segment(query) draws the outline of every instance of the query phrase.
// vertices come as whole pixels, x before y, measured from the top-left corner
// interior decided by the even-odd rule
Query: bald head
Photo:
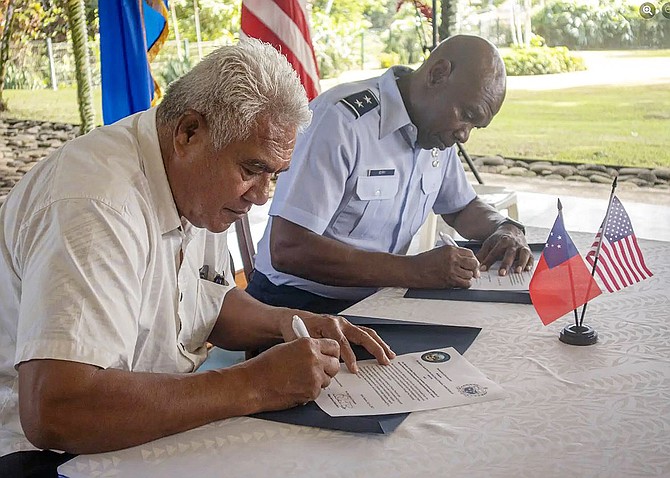
[[[441,42],[431,53],[429,57],[420,69],[429,68],[436,63],[447,61],[450,65],[450,73],[454,79],[464,83],[475,84],[485,91],[497,105],[497,110],[501,106],[505,96],[506,86],[506,72],[503,60],[495,46],[486,39],[471,35],[455,35]]]
[[[417,128],[417,144],[424,149],[437,148],[444,149],[451,146],[456,142],[466,142],[472,129],[486,127],[501,108],[505,96],[506,86],[506,74],[503,61],[494,45],[482,38],[469,35],[458,35],[449,38],[439,44],[424,63],[414,73],[398,78],[398,86],[411,120]]]

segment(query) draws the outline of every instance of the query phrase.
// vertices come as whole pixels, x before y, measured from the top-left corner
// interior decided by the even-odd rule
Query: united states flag
[[[310,100],[319,95],[319,76],[316,59],[311,41],[305,6],[306,0],[242,0],[241,25],[242,34],[251,37],[256,38],[271,44],[285,55],[296,71]]]
[[[603,222],[587,255],[586,260],[593,266],[598,243],[604,230],[604,234],[596,268],[596,272],[609,292],[614,292],[647,278],[653,275],[646,265],[634,233],[631,222],[623,206],[616,196],[613,196],[610,214],[606,224]]]

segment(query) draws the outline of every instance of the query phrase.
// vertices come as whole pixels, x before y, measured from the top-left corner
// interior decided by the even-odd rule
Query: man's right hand
[[[480,277],[479,262],[470,249],[452,246],[442,246],[411,257],[416,273],[409,281],[412,287],[423,288],[470,288],[472,278]]]
[[[285,409],[311,401],[317,398],[323,388],[327,387],[340,368],[339,358],[340,354],[339,344],[335,340],[325,339],[300,338],[290,342],[274,346],[252,359],[241,365],[248,370],[252,384],[257,390],[260,409],[267,411]]]

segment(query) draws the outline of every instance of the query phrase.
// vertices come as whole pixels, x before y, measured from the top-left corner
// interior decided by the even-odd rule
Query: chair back
[[[247,214],[244,214],[241,218],[235,221],[235,229],[243,265],[243,269],[246,281],[249,282],[254,268],[255,250],[250,227],[249,220]]]

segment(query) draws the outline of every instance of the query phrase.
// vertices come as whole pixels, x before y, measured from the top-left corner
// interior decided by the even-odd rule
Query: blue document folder
[[[453,347],[463,355],[480,332],[481,328],[442,325],[422,324],[360,316],[343,315],[352,323],[369,327],[375,330],[380,336],[398,355],[448,347]],[[305,405],[281,411],[259,413],[251,416],[258,418],[287,423],[353,432],[382,434],[389,433],[399,426],[410,413],[344,417],[332,417],[318,407],[315,402],[310,402]],[[361,360],[373,358],[366,350],[359,346],[352,345],[357,358]]]
[[[409,288],[403,297],[408,298],[448,300],[463,301],[513,303],[524,304],[531,304],[530,296],[528,291],[481,290],[459,289],[419,289]],[[472,241],[457,241],[458,246],[468,248],[477,253],[482,243]],[[543,243],[531,243],[529,246],[534,255],[537,262],[545,244]]]
[[[474,252],[477,253],[481,247],[482,242],[476,241],[455,241],[459,247],[464,247],[470,249]],[[545,243],[529,243],[528,245],[533,253],[540,252],[540,253],[544,250]]]
[[[524,304],[531,304],[530,296],[528,291],[473,290],[467,289],[409,289],[404,295],[405,298],[429,299],[462,301],[483,302],[515,303]]]

